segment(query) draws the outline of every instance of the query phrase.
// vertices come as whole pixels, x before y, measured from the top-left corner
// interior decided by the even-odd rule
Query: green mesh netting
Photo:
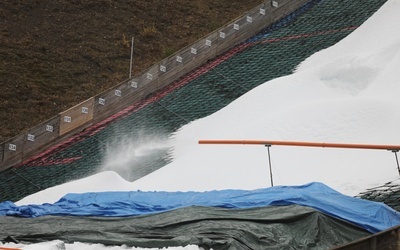
[[[188,75],[186,84],[159,100],[114,121],[106,127],[93,135],[84,137],[53,153],[46,156],[45,164],[38,164],[33,161],[28,164],[0,172],[0,201],[8,200],[15,201],[43,189],[75,179],[85,177],[104,169],[105,158],[131,159],[124,163],[124,167],[113,169],[128,180],[133,181],[158,169],[170,162],[170,148],[160,145],[183,125],[216,112],[251,89],[271,79],[291,74],[298,64],[314,53],[336,43],[345,37],[372,15],[387,0],[314,0],[256,35],[239,46],[247,46],[240,52],[226,60],[219,62],[218,66],[193,79]]]

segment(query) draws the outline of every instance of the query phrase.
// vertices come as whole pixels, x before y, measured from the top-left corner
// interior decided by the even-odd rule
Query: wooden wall
[[[0,171],[4,170],[17,164],[40,152],[49,146],[60,141],[67,136],[80,131],[91,124],[97,123],[131,105],[141,100],[148,95],[164,87],[218,55],[244,41],[274,22],[297,9],[308,1],[306,0],[274,0],[265,2],[223,27],[200,39],[191,45],[166,58],[122,83],[63,112],[49,120],[13,138],[0,144]]]
[[[333,248],[331,249],[338,250],[400,250],[400,226],[395,226],[397,227],[390,228],[381,232],[372,235],[355,241],[338,247]]]

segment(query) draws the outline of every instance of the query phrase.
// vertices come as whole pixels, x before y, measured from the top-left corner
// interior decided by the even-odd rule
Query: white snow
[[[400,22],[399,1],[388,1],[378,12],[359,28],[336,45],[315,54],[300,64],[294,74],[270,81],[252,90],[223,109],[205,118],[197,120],[181,128],[174,136],[175,161],[165,167],[133,183],[131,189],[181,191],[194,190],[201,191],[217,189],[254,189],[270,186],[268,165],[267,149],[262,146],[228,145],[198,145],[198,139],[275,140],[375,144],[400,144],[400,135],[397,131],[400,126],[400,75],[397,71],[400,67],[400,32],[396,32],[396,25]],[[348,149],[289,147],[272,146],[270,150],[275,185],[294,185],[317,181],[322,182],[347,195],[355,195],[367,189],[399,178],[394,154],[388,151]]]
[[[105,246],[101,244],[90,244],[75,242],[71,244],[65,243],[59,240],[55,240],[53,241],[26,245],[24,244],[14,243],[10,243],[3,245],[10,248],[14,248],[26,250],[143,250],[144,248],[129,247],[124,245],[120,246]],[[155,248],[146,248],[146,250],[161,250],[165,249],[172,250],[202,250],[204,249],[197,246],[191,245],[187,245],[189,246],[181,247]]]
[[[397,26],[400,22],[400,0],[389,0],[384,6],[360,27],[336,45],[316,53],[299,65],[294,74],[267,82],[244,95],[223,109],[207,117],[195,121],[181,128],[170,141],[175,149],[173,162],[155,172],[132,183],[125,180],[112,171],[103,172],[89,177],[45,190],[22,199],[16,205],[52,203],[69,192],[79,193],[97,191],[132,190],[199,191],[229,189],[256,189],[270,186],[267,151],[264,146],[236,145],[199,145],[197,140],[204,139],[274,140],[295,141],[326,142],[400,145],[400,33]],[[344,194],[355,195],[369,188],[400,179],[393,152],[382,150],[341,149],[272,146],[270,150],[275,185],[297,185],[315,181],[322,182]],[[106,162],[109,169],[110,161]]]

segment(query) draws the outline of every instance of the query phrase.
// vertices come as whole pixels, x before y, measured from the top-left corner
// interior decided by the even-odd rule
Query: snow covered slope
[[[200,191],[219,189],[256,189],[270,186],[267,151],[263,146],[225,145],[198,145],[198,139],[248,139],[383,144],[400,144],[400,73],[400,33],[397,26],[400,21],[400,0],[389,0],[379,11],[360,27],[339,43],[315,54],[300,64],[295,73],[266,83],[254,89],[225,108],[208,117],[193,122],[185,126],[173,136],[172,142],[175,149],[174,161],[160,170],[132,183],[126,181],[113,172],[103,172],[93,176],[44,190],[23,199],[16,205],[52,203],[69,192],[80,193],[98,191],[135,190]],[[275,185],[297,185],[315,181],[322,182],[342,193],[349,195],[355,195],[364,190],[399,178],[394,156],[392,152],[369,150],[287,147],[273,146],[271,150],[272,164]],[[105,247],[98,244],[92,245],[75,243],[65,245],[65,249],[137,249],[125,247]],[[24,246],[20,244],[8,244],[26,249],[55,249],[61,242],[51,242],[38,245]],[[178,249],[199,249],[196,245]]]
[[[397,130],[400,126],[400,54],[400,34],[396,27],[400,20],[400,1],[389,1],[379,11],[360,27],[336,45],[313,55],[299,66],[295,74],[267,82],[251,91],[220,111],[184,126],[175,136],[175,161],[154,173],[135,182],[133,188],[149,190],[207,190],[232,188],[251,189],[269,186],[269,178],[267,150],[261,146],[197,145],[198,139],[249,139],[381,144],[400,144],[400,134]],[[315,181],[323,182],[347,195],[355,195],[363,190],[398,178],[398,174],[394,154],[386,151],[279,147],[271,147],[272,164],[275,185],[295,185]]]
[[[45,190],[21,200],[18,205],[33,203],[54,202],[66,193],[77,192],[116,190],[148,190],[185,191],[189,190],[200,191],[219,189],[256,189],[270,186],[267,151],[263,146],[225,145],[198,145],[198,139],[249,139],[384,144],[400,144],[400,134],[397,130],[400,126],[400,75],[397,71],[400,67],[400,33],[397,28],[400,18],[400,0],[390,0],[375,14],[360,27],[336,45],[315,54],[301,64],[294,74],[267,82],[244,95],[223,109],[205,118],[193,122],[181,128],[173,137],[172,143],[175,149],[173,162],[161,169],[132,183],[127,182],[112,172],[104,172],[94,176]],[[315,181],[322,182],[344,194],[355,195],[367,188],[382,184],[399,178],[394,155],[389,151],[290,147],[272,146],[271,151],[272,165],[275,185],[297,185]]]

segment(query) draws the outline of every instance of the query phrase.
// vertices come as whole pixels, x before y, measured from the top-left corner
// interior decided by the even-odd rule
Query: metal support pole
[[[269,167],[270,173],[270,177],[271,187],[275,186],[273,184],[273,180],[272,167],[270,153],[270,149],[271,145],[267,145],[269,144],[265,145],[267,147],[268,153]]]
[[[399,174],[400,176],[400,166],[397,154],[400,150],[400,145],[383,145],[361,144],[355,144],[333,143],[307,142],[289,141],[276,141],[254,140],[199,140],[198,143],[201,144],[233,144],[256,145],[263,145],[268,148],[268,152],[269,164],[271,180],[271,186],[273,186],[272,168],[271,163],[269,147],[273,145],[290,146],[295,146],[318,147],[323,147],[344,148],[351,148],[366,149],[387,150],[395,153],[396,162]]]
[[[398,159],[397,152],[400,150],[392,150],[392,151],[395,155],[397,166],[399,174],[400,176],[400,168]]]
[[[132,37],[131,50],[130,66],[129,77],[130,79],[132,75],[132,67],[133,55],[134,41],[134,37]]]

